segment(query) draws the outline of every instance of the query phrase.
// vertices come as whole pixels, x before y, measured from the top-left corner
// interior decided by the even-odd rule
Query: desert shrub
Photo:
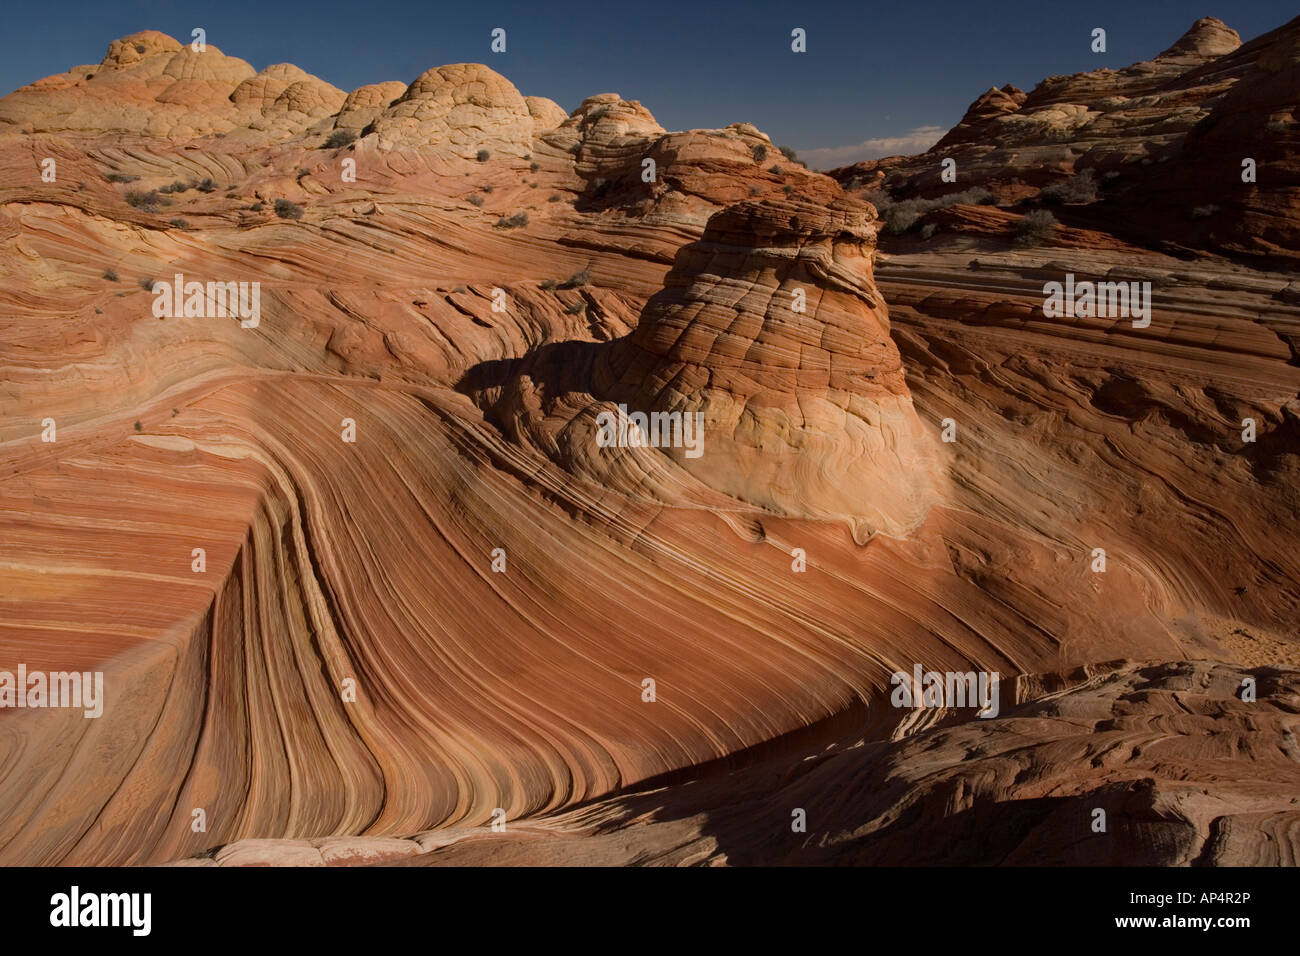
[[[476,154],[477,161],[482,162],[486,162],[490,157],[490,151],[486,149],[480,149]]]
[[[166,205],[170,205],[170,202],[162,197],[157,190],[144,191],[136,190],[128,190],[125,197],[128,204],[135,208],[147,211],[156,211]]]
[[[152,290],[156,280],[152,277],[143,277],[138,280],[139,286],[146,291],[152,292]]]
[[[274,210],[277,216],[288,219],[300,219],[303,213],[303,207],[286,199],[276,199],[274,205]]]
[[[913,227],[920,218],[922,214],[918,209],[915,201],[905,201],[890,207],[885,216],[885,231],[891,235],[901,235]]]
[[[937,230],[937,225],[934,223],[927,223],[920,229],[920,238],[923,240],[929,240],[934,235]]]
[[[768,171],[776,175],[783,175],[783,170],[781,166],[777,164],[770,166]]]
[[[1049,205],[1064,204],[1084,204],[1096,201],[1098,197],[1098,185],[1095,172],[1091,169],[1086,169],[1073,175],[1067,180],[1044,187],[1038,194],[1039,200]]]
[[[557,193],[553,193],[548,199],[548,201],[553,203],[560,202],[563,198],[562,194]]]
[[[485,201],[482,195],[474,194],[468,197],[468,201],[473,205],[477,207],[482,207]]]
[[[974,187],[943,197],[941,201],[944,206],[961,204],[990,205],[996,205],[996,198],[993,193],[982,187]]]
[[[107,268],[103,274],[103,278],[109,281],[114,282],[119,281],[119,275],[113,268]]]
[[[565,313],[571,315],[576,315],[585,312],[588,307],[588,303],[584,300],[580,300],[577,302],[573,303],[566,307]]]
[[[218,187],[211,178],[204,178],[199,182],[195,188],[204,193],[210,193],[216,191]]]
[[[988,190],[981,187],[973,187],[966,190],[931,199],[910,198],[896,201],[887,194],[873,200],[888,235],[900,235],[908,231],[924,216],[934,210],[960,204],[973,205],[990,205],[996,202],[994,195]]]
[[[531,162],[529,168],[531,172],[535,173],[541,169],[540,164],[536,162]]]
[[[1057,227],[1057,221],[1050,211],[1040,209],[1032,211],[1025,215],[1016,226],[1014,241],[1016,245],[1025,246],[1030,246],[1038,244],[1052,237]]]
[[[258,201],[247,207],[249,211],[255,212],[259,212],[263,210],[265,206],[265,203],[261,201]]]
[[[540,287],[542,290],[553,291],[560,287],[560,280],[554,279],[548,279],[541,282]]]
[[[141,420],[135,420],[133,427],[136,432],[142,431],[143,426]]]
[[[494,186],[489,184],[479,187],[483,193],[490,194],[494,191]]]
[[[750,186],[749,192],[751,196],[759,196],[762,190],[755,186]]]
[[[129,183],[138,181],[140,176],[118,173],[111,173],[106,176],[106,181],[113,183]]]
[[[777,149],[788,161],[798,163],[799,161],[796,152],[791,147],[781,146]]]
[[[572,275],[560,285],[560,288],[569,289],[578,288],[586,285],[590,282],[591,274],[590,269],[585,269]]]
[[[508,217],[502,216],[495,225],[496,228],[501,228],[505,229],[526,226],[529,221],[527,214],[521,212]]]
[[[183,192],[193,187],[181,181],[176,181],[168,185],[160,188],[158,192],[166,194],[174,194]]]
[[[332,132],[323,145],[323,149],[334,149],[344,147],[356,141],[357,137],[356,131],[349,129],[337,129]]]
[[[176,228],[184,230],[188,228],[188,222],[182,218],[172,218],[169,222],[169,224]]]
[[[1211,204],[1204,206],[1196,207],[1191,212],[1191,218],[1196,219],[1208,218],[1219,212],[1219,207],[1215,205]]]
[[[760,164],[765,161],[767,154],[767,147],[763,144],[756,144],[752,149],[752,156],[755,162]]]

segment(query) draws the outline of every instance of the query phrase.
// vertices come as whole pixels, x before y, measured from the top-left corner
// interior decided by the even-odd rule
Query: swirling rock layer
[[[253,74],[223,56],[197,62],[161,33],[117,41],[99,69],[37,82],[0,102],[0,626],[0,670],[103,671],[103,716],[63,708],[0,710],[0,862],[29,864],[590,861],[722,862],[927,861],[986,819],[1013,820],[1023,843],[964,843],[960,859],[1289,863],[1296,857],[1292,794],[1300,568],[1295,554],[1300,323],[1287,276],[1078,243],[1045,253],[875,258],[873,210],[821,175],[758,161],[767,138],[749,126],[665,133],[641,105],[604,93],[566,117],[479,65],[456,65],[344,95],[285,65]],[[1145,270],[1161,291],[1147,332],[1113,320],[1044,318],[1040,285],[1063,268]],[[1002,716],[891,706],[892,673],[924,669],[1000,673]],[[599,446],[595,418],[616,405],[705,415],[704,449]],[[154,280],[259,283],[260,316],[155,314]],[[1096,800],[1118,819],[1114,839],[1075,850],[1077,817]],[[643,827],[645,812],[672,804],[674,818]],[[806,833],[789,830],[797,807],[809,811]]]

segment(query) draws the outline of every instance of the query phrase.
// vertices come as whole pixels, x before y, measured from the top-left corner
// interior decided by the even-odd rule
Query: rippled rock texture
[[[1206,16],[1164,53],[1120,70],[1105,69],[1046,79],[1027,94],[1011,85],[990,89],[972,104],[962,121],[925,154],[869,162],[833,171],[832,176],[869,200],[933,197],[986,188],[999,204],[1022,210],[1047,205],[1068,225],[1098,230],[1179,256],[1207,252],[1293,272],[1300,259],[1300,148],[1300,17],[1243,45],[1235,31],[1216,18]],[[945,162],[953,172],[944,180]]]
[[[754,126],[667,133],[643,105],[602,93],[569,114],[473,63],[343,93],[287,64],[264,69],[148,31],[113,43],[103,63],[31,84],[0,104],[0,669],[104,672],[103,716],[60,707],[0,710],[0,863],[349,865],[363,863],[1294,862],[1298,711],[1300,314],[1290,277],[1216,259],[1187,262],[1078,228],[1044,249],[878,255],[874,207],[777,152]],[[1042,284],[1065,271],[1152,281],[1152,323],[1043,316]],[[961,706],[893,707],[894,674],[915,668],[1001,675],[997,717]],[[216,314],[206,284],[191,313],[155,309],[154,281],[259,284],[258,315]],[[601,442],[601,423],[624,413],[702,420],[701,443]],[[1179,69],[1218,48],[1171,51]]]

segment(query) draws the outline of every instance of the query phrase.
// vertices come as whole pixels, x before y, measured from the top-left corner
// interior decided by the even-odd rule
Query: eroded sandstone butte
[[[632,333],[593,347],[575,342],[537,350],[517,366],[489,370],[501,382],[493,391],[469,376],[500,425],[509,432],[527,431],[539,450],[554,445],[561,462],[577,464],[596,481],[615,487],[681,480],[664,459],[712,489],[766,513],[846,522],[861,543],[879,531],[901,536],[919,526],[936,500],[935,437],[923,429],[913,410],[883,302],[872,280],[875,226],[870,208],[840,198],[823,205],[791,200],[744,201],[711,216],[700,239],[681,248],[661,290],[649,299]],[[704,435],[699,447],[602,449],[597,441],[601,414],[618,415],[619,409],[697,417]],[[662,497],[670,501],[677,493],[665,487]]]
[[[996,244],[877,260],[875,212],[830,179],[783,160],[753,125],[668,133],[640,103],[602,93],[569,114],[478,64],[457,64],[345,93],[286,64],[264,70],[148,32],[114,42],[102,63],[36,82],[0,102],[0,668],[104,670],[108,693],[101,719],[65,710],[0,711],[0,861],[7,863],[290,863],[574,861],[613,862],[1015,861],[1036,852],[1081,862],[1293,861],[1297,643],[1297,317],[1286,277],[1214,259],[1192,263],[1071,232],[1028,252]],[[1150,331],[1113,320],[1044,318],[1040,284],[1065,267],[1096,275],[1141,271],[1160,288]],[[891,673],[925,668],[1002,674],[1001,716],[889,706]],[[179,274],[190,280],[260,282],[261,318],[154,316],[149,284]],[[595,417],[621,403],[641,412],[701,412],[704,451],[596,445]],[[1094,800],[1112,809],[1112,842],[1084,845]],[[808,810],[808,833],[790,831],[791,806]],[[1258,442],[1239,440],[1245,415],[1258,419]],[[1019,850],[990,835],[1027,832]],[[502,809],[508,838],[487,828]]]

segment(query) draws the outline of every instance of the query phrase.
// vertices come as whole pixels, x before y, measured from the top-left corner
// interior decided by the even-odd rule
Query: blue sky
[[[99,62],[110,40],[149,27],[187,41],[194,26],[206,29],[208,42],[261,68],[276,62],[290,61],[345,90],[384,80],[409,81],[429,67],[455,62],[484,62],[509,78],[523,93],[549,96],[570,111],[587,95],[611,91],[642,102],[667,129],[716,127],[747,120],[821,166],[866,152],[915,152],[929,144],[917,129],[946,129],[958,121],[969,103],[987,88],[1011,82],[1027,90],[1044,76],[1103,67],[1118,68],[1160,53],[1201,16],[1217,15],[1249,40],[1294,16],[1280,0],[1172,0],[1096,0],[1067,4],[1052,0],[907,0],[791,3],[768,0],[672,0],[502,3],[485,0],[447,4],[438,0],[320,0],[298,3],[167,0],[75,0],[55,6],[11,0],[4,12],[0,51],[0,93],[78,64]],[[1098,25],[1108,30],[1108,53],[1095,55],[1089,48],[1091,30]],[[790,34],[796,26],[807,30],[807,53],[791,53]],[[507,53],[489,52],[492,28],[507,29]]]

